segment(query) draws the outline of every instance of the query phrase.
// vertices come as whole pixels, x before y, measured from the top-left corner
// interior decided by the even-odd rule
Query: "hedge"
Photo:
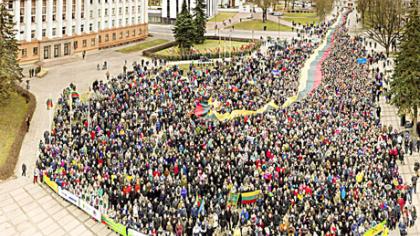
[[[143,51],[143,56],[158,59],[163,59],[169,61],[195,60],[202,58],[200,57],[213,58],[218,58],[220,53],[216,52],[212,53],[207,53],[184,55],[162,55],[155,53],[157,52],[177,45],[176,41],[172,41]],[[255,39],[255,46],[252,48],[247,50],[225,53],[224,54],[228,54],[232,56],[238,56],[250,54],[261,46],[261,41]],[[231,38],[232,41],[245,42],[253,42],[249,39],[237,38]],[[207,36],[206,39],[214,40],[218,40],[220,38],[216,36]]]

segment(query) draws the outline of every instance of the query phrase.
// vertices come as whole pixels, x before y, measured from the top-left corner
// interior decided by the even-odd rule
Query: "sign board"
[[[59,187],[58,193],[59,195],[71,203],[77,206],[79,206],[79,198],[77,196],[70,192],[64,189],[60,188]]]
[[[79,207],[83,210],[88,214],[98,221],[100,222],[101,220],[101,214],[99,210],[90,205],[85,201],[84,200],[80,200],[79,203]]]
[[[367,62],[367,58],[358,58],[357,61],[358,64],[366,64]]]
[[[51,180],[47,175],[44,175],[43,178],[43,182],[49,186],[53,191],[58,192],[59,188],[58,190],[58,186],[56,182]]]

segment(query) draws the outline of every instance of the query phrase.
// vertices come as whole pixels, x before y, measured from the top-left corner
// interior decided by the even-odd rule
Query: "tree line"
[[[21,68],[18,63],[17,59],[18,53],[18,44],[15,35],[14,25],[12,16],[8,10],[5,3],[0,3],[0,104],[6,100],[9,96],[12,91],[14,91],[17,82],[20,82],[21,78],[23,77]]]
[[[196,0],[196,5],[193,10],[193,15],[189,12],[187,8],[186,1],[183,2],[181,12],[178,14],[173,31],[175,39],[183,55],[189,53],[190,48],[195,44],[200,44],[204,43],[205,39],[206,25],[207,21],[207,17],[205,13],[205,7],[204,0]]]

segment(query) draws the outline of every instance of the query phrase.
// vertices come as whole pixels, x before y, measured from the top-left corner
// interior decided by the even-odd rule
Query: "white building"
[[[146,38],[148,34],[147,21],[148,23],[147,6],[147,0],[11,0],[5,1],[8,5],[9,10],[13,12],[13,19],[17,33],[16,37],[20,44],[20,48],[21,52],[19,56],[22,62],[29,61],[41,61],[47,59],[56,58],[86,51],[110,47]]]
[[[189,10],[191,14],[193,14],[193,10],[196,5],[196,0],[161,0],[161,3],[160,7],[153,7],[149,8],[149,14],[151,22],[158,23],[168,23],[173,24],[175,21],[177,16],[181,11],[183,2],[185,1]],[[209,18],[217,14],[218,4],[219,0],[205,0],[206,9],[205,10],[207,17]]]

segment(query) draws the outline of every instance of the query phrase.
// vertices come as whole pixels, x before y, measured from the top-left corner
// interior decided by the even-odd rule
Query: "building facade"
[[[12,13],[16,31],[16,37],[20,45],[20,49],[19,58],[21,62],[33,62],[40,61],[72,55],[86,51],[96,50],[119,45],[146,38],[148,34],[147,0],[8,0],[8,8]]]
[[[193,14],[193,10],[196,5],[196,0],[161,0],[161,6],[156,6],[149,8],[149,18],[150,22],[157,23],[174,24],[177,16],[181,11],[183,2],[185,1],[189,10],[191,14]],[[209,18],[217,14],[218,4],[219,0],[205,0],[206,9],[205,10],[207,17]]]

